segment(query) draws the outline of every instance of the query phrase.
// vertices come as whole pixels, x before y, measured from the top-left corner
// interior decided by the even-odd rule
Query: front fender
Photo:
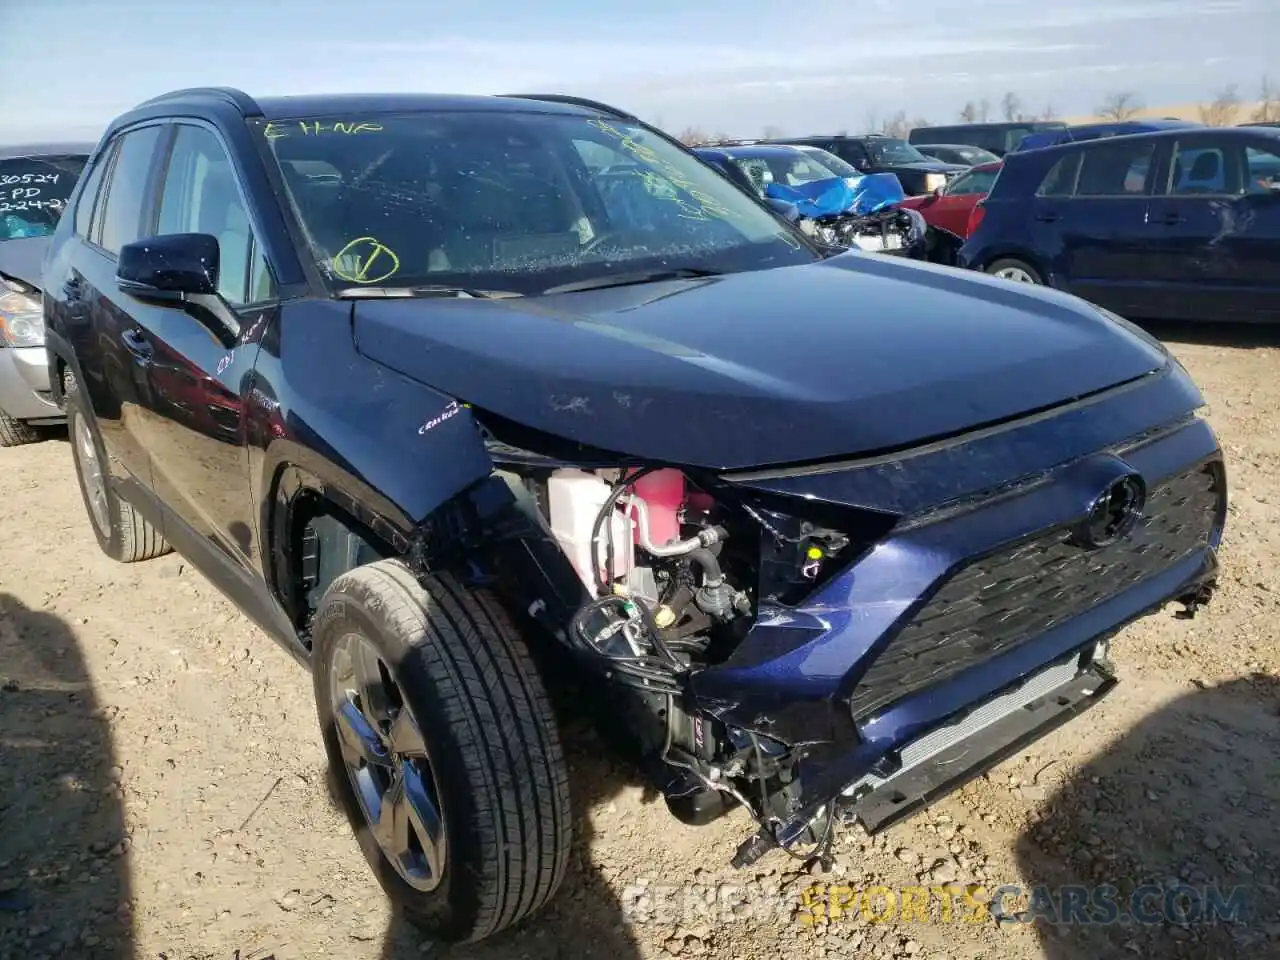
[[[493,465],[471,411],[457,401],[357,353],[352,337],[350,309],[346,304],[306,302],[285,305],[264,335],[248,396],[248,440],[252,489],[260,511],[260,532],[272,531],[271,516],[285,469],[296,466],[321,495],[351,505],[344,508],[394,547],[403,548],[414,530],[441,505],[492,473]]]

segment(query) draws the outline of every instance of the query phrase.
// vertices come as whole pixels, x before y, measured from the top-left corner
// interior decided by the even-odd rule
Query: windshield
[[[817,250],[734,184],[676,146],[638,125],[597,117],[519,112],[475,111],[364,116],[329,116],[257,123],[278,162],[294,208],[320,269],[333,288],[449,286],[530,294],[610,274],[669,269],[730,272],[810,262],[819,258]]]
[[[801,150],[812,159],[830,171],[830,175],[840,177],[859,177],[863,175],[858,170],[841,158],[830,152],[816,147],[805,147]]]
[[[889,138],[877,139],[866,141],[866,145],[876,165],[885,165],[926,162],[933,162],[912,145],[905,140]]]
[[[50,156],[0,160],[0,240],[47,236],[53,233],[61,213],[87,160],[87,156]]]

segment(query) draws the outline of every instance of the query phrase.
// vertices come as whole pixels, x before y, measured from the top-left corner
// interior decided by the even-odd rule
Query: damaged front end
[[[413,554],[426,567],[453,555],[559,642],[551,645],[577,662],[583,682],[606,704],[605,726],[621,728],[674,815],[690,824],[706,823],[741,804],[760,826],[733,859],[741,867],[778,847],[790,852],[825,841],[839,817],[855,818],[873,833],[944,794],[1100,699],[1115,683],[1106,644],[1121,626],[1178,598],[1193,610],[1209,596],[1225,514],[1225,476],[1216,440],[1204,421],[1186,417],[1158,430],[1143,427],[1144,407],[1123,392],[1091,406],[1089,425],[1064,442],[1056,418],[1032,418],[999,431],[886,457],[808,468],[726,472],[641,463],[553,438],[474,410],[496,469],[489,478],[423,528]],[[1143,492],[1140,515],[1124,535],[1108,540],[1088,525],[1101,495],[1129,483]],[[1017,483],[991,472],[1014,449],[1039,451],[1022,462]]]
[[[765,197],[793,204],[801,217],[803,227],[824,243],[871,252],[878,252],[918,259],[924,259],[927,225],[919,212],[898,206],[906,196],[897,177],[892,172],[851,178],[841,177],[813,181],[792,186],[772,181],[765,186]]]

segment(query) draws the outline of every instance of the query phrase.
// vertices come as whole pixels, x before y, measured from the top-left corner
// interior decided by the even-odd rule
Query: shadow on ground
[[[107,714],[100,708],[74,632],[58,616],[29,608],[11,595],[0,591],[0,959],[5,960],[74,957],[78,960],[126,960],[133,957],[128,846],[119,781],[121,772],[114,757]]]
[[[1021,875],[1052,894],[1033,909],[1046,960],[1095,960],[1106,957],[1177,958],[1276,958],[1280,949],[1280,679],[1258,674],[1179,698],[1143,721],[1060,789],[1045,808],[1046,814],[1021,837],[1017,851]],[[1117,888],[1109,902],[1141,922],[1063,922],[1064,885],[1078,886],[1104,908],[1094,915],[1106,920],[1107,883]]]
[[[1280,326],[1266,323],[1200,323],[1184,321],[1159,321],[1143,320],[1138,322],[1141,327],[1163,342],[1183,343],[1238,348],[1261,348],[1280,347]]]

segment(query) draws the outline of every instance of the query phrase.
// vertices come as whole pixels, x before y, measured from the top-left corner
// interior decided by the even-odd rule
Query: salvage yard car
[[[1130,318],[1272,322],[1280,320],[1280,279],[1274,266],[1280,238],[1280,130],[1256,127],[1218,128],[1199,126],[1085,141],[1008,154],[988,196],[974,210],[976,226],[956,257],[959,265],[1018,282],[1049,285],[1087,299]]]
[[[932,192],[968,168],[967,164],[944,163],[926,156],[905,140],[878,134],[869,134],[858,136],[837,135],[829,136],[810,136],[781,140],[763,140],[759,143],[782,143],[820,148],[844,160],[863,174],[890,173],[896,176],[907,195],[922,195]]]
[[[0,146],[0,448],[38,441],[41,426],[61,424],[64,416],[50,396],[41,305],[40,267],[49,239],[92,147],[92,143],[46,143]]]
[[[755,822],[732,859],[743,867],[770,853],[829,859],[836,823],[853,819],[880,831],[1089,706],[1116,684],[1108,640],[1123,625],[1176,599],[1193,611],[1210,596],[1227,503],[1224,464],[1196,387],[1160,344],[1123,321],[1068,295],[894,258],[824,250],[662,132],[613,107],[566,96],[347,95],[257,99],[227,88],[179,91],[145,102],[109,125],[56,233],[45,273],[51,373],[72,424],[72,456],[92,530],[107,555],[130,562],[178,549],[312,672],[320,728],[339,797],[372,869],[401,912],[440,939],[477,941],[522,919],[553,896],[570,861],[569,772],[547,692],[569,676],[600,708],[597,723],[637,747],[644,771],[679,819],[700,824],[736,809]],[[215,424],[187,416],[150,379],[156,359],[185,368],[223,413]],[[592,173],[631,164],[643,173],[606,203]]]

